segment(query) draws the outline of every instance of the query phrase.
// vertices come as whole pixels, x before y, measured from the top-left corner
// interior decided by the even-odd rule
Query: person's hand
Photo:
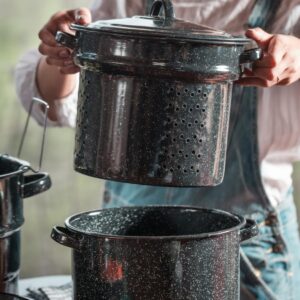
[[[256,41],[259,47],[263,49],[264,54],[262,59],[253,63],[252,70],[246,69],[241,79],[238,80],[237,83],[248,86],[270,87],[276,85],[288,85],[300,79],[300,39],[290,35],[270,34],[259,28],[246,30],[246,36]]]
[[[91,14],[88,8],[80,8],[78,9],[63,11],[59,12],[53,15],[39,33],[39,37],[41,41],[39,48],[40,53],[46,56],[46,61],[49,65],[56,66],[60,68],[60,72],[64,74],[72,74],[78,72],[79,68],[73,63],[72,50],[61,46],[56,42],[55,37],[57,31],[61,31],[73,34],[75,33],[68,27],[72,23],[76,23],[82,25],[87,24],[91,22]]]

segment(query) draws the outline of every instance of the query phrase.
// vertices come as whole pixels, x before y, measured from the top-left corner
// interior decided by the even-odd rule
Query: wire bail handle
[[[37,170],[34,170],[31,166],[30,168],[33,172],[38,173],[41,169],[44,151],[45,139],[47,123],[48,113],[49,107],[48,103],[38,98],[34,97],[31,102],[30,105],[28,112],[27,118],[24,129],[22,135],[21,140],[18,151],[17,156],[19,159],[21,154],[23,147],[24,142],[28,127],[29,122],[34,104],[38,104],[43,105],[45,109],[44,114],[43,132],[42,139],[41,149],[39,161],[39,165]]]

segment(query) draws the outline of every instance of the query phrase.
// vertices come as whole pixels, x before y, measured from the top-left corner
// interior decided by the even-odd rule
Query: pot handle
[[[243,64],[252,63],[256,61],[261,59],[263,56],[263,50],[260,48],[255,48],[246,50],[240,55],[239,60],[240,64]]]
[[[52,185],[50,177],[47,173],[35,173],[37,174],[25,175],[24,178],[24,183],[22,186],[22,194],[23,198],[31,197],[32,196],[43,192],[49,189]]]
[[[246,223],[240,230],[240,242],[242,242],[249,239],[255,237],[257,234],[258,236],[258,229],[257,225],[255,221],[250,219],[246,219]]]
[[[74,49],[76,46],[77,41],[75,36],[64,32],[58,31],[56,34],[55,39],[59,44],[71,49]]]
[[[160,13],[162,6],[164,10],[164,18],[167,19],[174,19],[175,17],[174,9],[171,0],[155,0],[150,10],[150,16],[153,17],[158,17]]]
[[[58,243],[64,246],[66,246],[74,249],[78,251],[81,251],[82,247],[82,240],[84,239],[79,239],[77,235],[72,232],[67,228],[59,226],[54,226],[51,233],[51,238]]]

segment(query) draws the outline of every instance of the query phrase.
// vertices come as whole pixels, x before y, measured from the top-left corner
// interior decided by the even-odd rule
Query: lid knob
[[[171,0],[155,0],[151,7],[150,14],[151,17],[157,17],[159,14],[162,7],[164,10],[164,18],[167,19],[174,19],[175,17],[174,9]]]

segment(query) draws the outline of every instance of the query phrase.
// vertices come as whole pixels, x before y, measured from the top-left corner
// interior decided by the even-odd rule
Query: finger
[[[41,43],[39,47],[39,52],[44,55],[47,56],[51,56],[49,57],[61,59],[62,58],[66,59],[71,57],[71,53],[70,49],[63,47],[52,47],[47,45],[43,43]]]
[[[83,8],[76,9],[74,13],[75,18],[75,22],[78,24],[83,25],[88,24],[90,23],[92,19],[90,10],[86,8],[82,7]]]
[[[277,66],[272,68],[264,68],[256,67],[252,69],[252,71],[255,77],[257,77],[268,80],[269,81],[275,81],[277,85],[278,81],[279,82],[278,78],[283,79],[287,78],[290,74],[289,75],[290,60],[288,56],[289,55],[285,55]]]
[[[272,55],[271,57],[268,53],[264,53],[264,55],[262,59],[260,60],[255,61],[252,65],[253,65],[253,68],[260,67],[267,67],[271,68],[276,66],[276,63]]]
[[[45,44],[51,47],[53,47],[57,46],[57,42],[56,42],[54,34],[51,32],[45,27],[39,32],[39,34],[38,35],[40,40]]]
[[[60,72],[63,74],[74,74],[80,71],[80,68],[76,66],[67,66],[69,67],[64,67],[60,69]]]
[[[265,50],[266,48],[267,50],[270,40],[274,36],[264,31],[263,29],[259,28],[251,28],[253,29],[248,29],[245,34],[246,34],[247,37],[253,39],[258,45],[260,47]]]
[[[73,59],[60,59],[49,57],[47,57],[46,60],[47,64],[54,66],[61,67],[65,67],[74,66],[74,64]]]
[[[254,77],[244,77],[246,78],[241,78],[238,80],[234,82],[236,83],[244,86],[248,86],[265,87],[270,87],[276,84],[276,82],[268,81],[260,78]]]

